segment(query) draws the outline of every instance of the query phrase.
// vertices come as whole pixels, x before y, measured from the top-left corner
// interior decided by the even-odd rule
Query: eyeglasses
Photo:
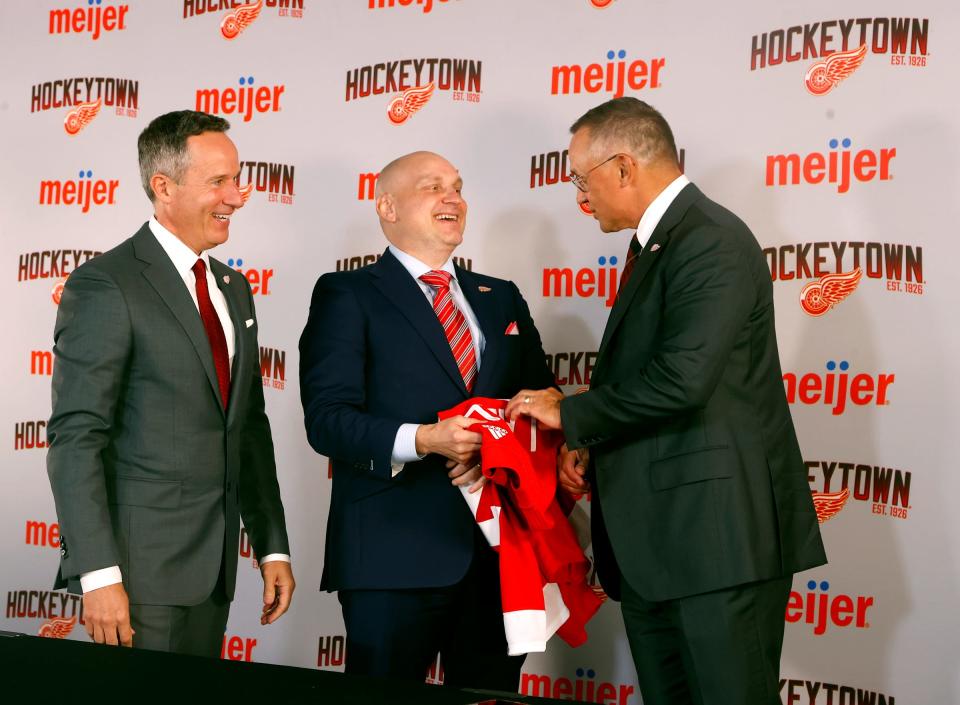
[[[616,153],[591,168],[582,176],[578,174],[571,172],[570,180],[575,185],[577,189],[583,192],[587,192],[587,182],[589,174],[593,171],[621,155],[620,153]]]

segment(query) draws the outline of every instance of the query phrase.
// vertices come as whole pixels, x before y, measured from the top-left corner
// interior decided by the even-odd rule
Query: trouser
[[[780,705],[778,690],[780,658],[784,631],[784,616],[793,576],[741,585],[731,588],[672,600],[653,602],[644,599],[622,578],[622,611],[644,705]]]

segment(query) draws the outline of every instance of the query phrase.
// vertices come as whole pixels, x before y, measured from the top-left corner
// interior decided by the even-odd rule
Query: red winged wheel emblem
[[[836,493],[822,493],[816,492],[812,493],[812,497],[819,524],[827,521],[837,514],[842,509],[849,497],[850,492],[848,487]]]
[[[263,6],[263,0],[258,0],[254,5],[244,5],[228,13],[221,22],[221,32],[225,39],[233,40],[252,23],[259,15]]]
[[[243,203],[246,204],[250,197],[254,187],[254,185],[251,181],[250,183],[238,188]]]
[[[71,633],[77,621],[77,615],[70,618],[57,618],[49,620],[41,626],[38,632],[38,636],[48,638],[64,639]]]
[[[102,104],[102,97],[95,101],[86,103],[79,104],[68,112],[64,120],[64,127],[66,132],[70,135],[75,135],[79,132],[97,116]]]
[[[423,86],[419,86],[408,89],[392,100],[388,107],[387,114],[392,123],[401,124],[422,108],[430,99],[434,91],[434,81]]]
[[[807,314],[816,317],[821,316],[845,299],[856,289],[862,275],[861,268],[857,268],[848,273],[830,274],[821,277],[819,281],[812,282],[803,288],[800,294],[800,302],[803,309]]]
[[[807,89],[812,95],[821,96],[829,92],[843,80],[852,74],[864,61],[867,51],[867,45],[863,44],[859,48],[846,51],[838,51],[831,54],[824,59],[812,65],[805,77],[805,84]]]

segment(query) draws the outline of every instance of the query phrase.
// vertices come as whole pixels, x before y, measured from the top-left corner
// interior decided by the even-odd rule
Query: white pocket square
[[[245,327],[247,328],[251,327],[254,323],[254,319],[247,319],[245,322]]]

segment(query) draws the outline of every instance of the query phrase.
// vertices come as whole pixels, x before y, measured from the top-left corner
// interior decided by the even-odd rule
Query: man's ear
[[[174,183],[170,177],[160,173],[155,173],[150,180],[150,185],[155,196],[155,200],[165,203],[169,203],[172,199],[172,188]]]
[[[617,157],[617,161],[620,178],[620,186],[628,186],[635,178],[637,165],[634,161],[625,155]]]
[[[392,223],[396,222],[397,216],[395,205],[393,198],[388,192],[376,198],[376,209],[379,216],[382,220]]]

